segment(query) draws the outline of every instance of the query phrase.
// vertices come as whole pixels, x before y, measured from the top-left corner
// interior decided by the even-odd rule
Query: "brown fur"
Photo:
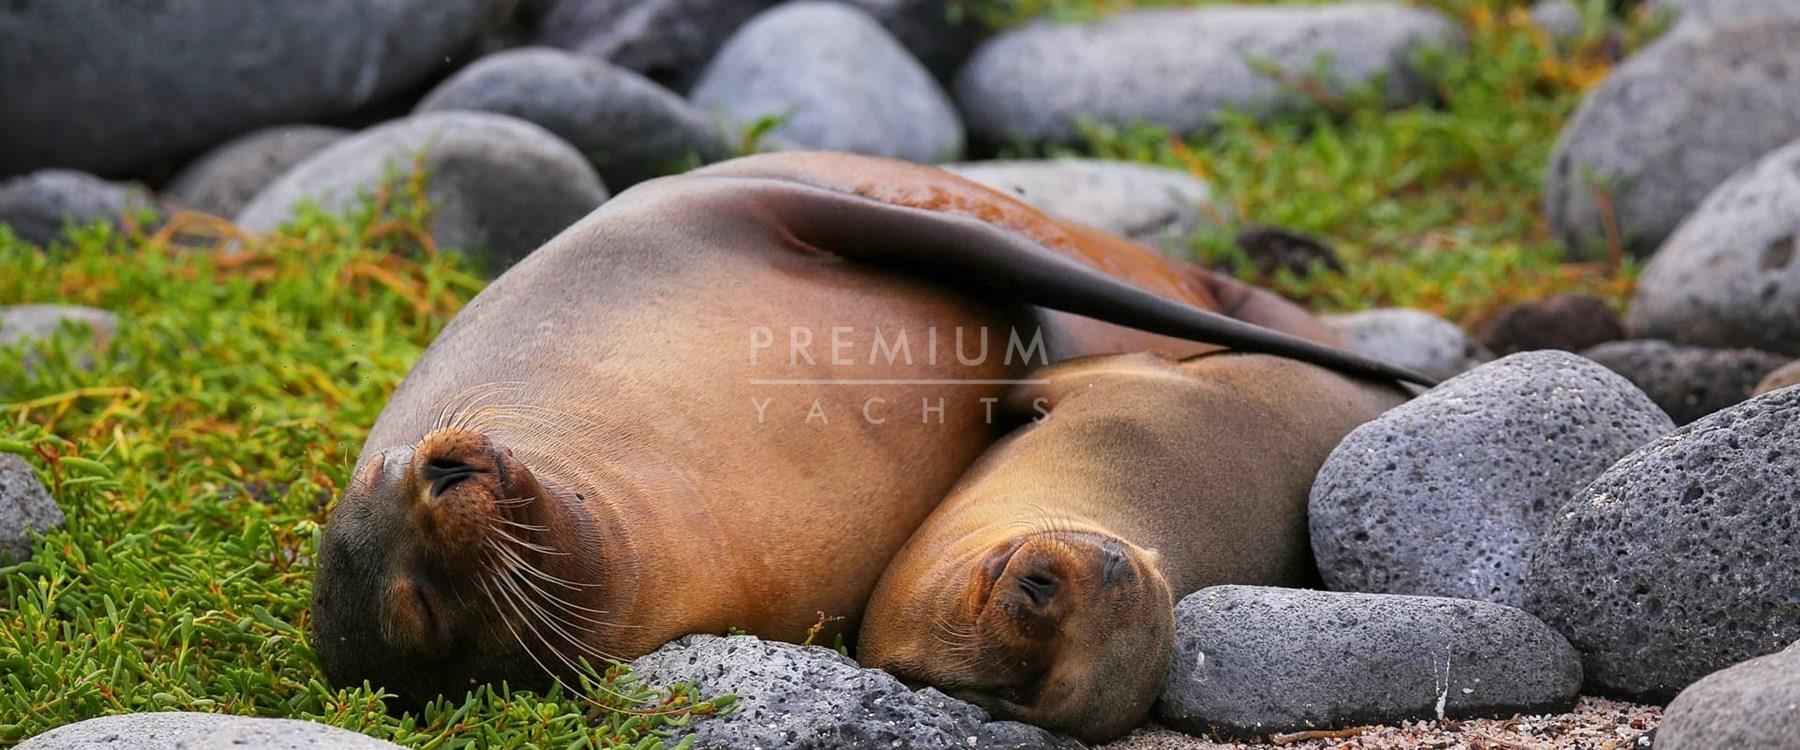
[[[1143,720],[1160,690],[1172,648],[1172,604],[1190,592],[1216,584],[1306,585],[1317,580],[1307,538],[1306,500],[1317,469],[1345,434],[1405,398],[1393,387],[1351,379],[1315,366],[1262,355],[1214,355],[1176,362],[1153,353],[1079,359],[1042,369],[1008,398],[1010,409],[1030,415],[1047,408],[1048,418],[1022,428],[989,450],[915,534],[888,568],[869,605],[860,638],[859,660],[948,690],[1002,714],[1099,742],[1117,736]]]
[[[977,403],[1005,392],[995,383],[761,386],[754,379],[1006,380],[1022,376],[1030,364],[994,356],[974,366],[956,361],[832,365],[781,356],[779,347],[753,365],[747,357],[750,327],[974,328],[1042,330],[1051,361],[1094,352],[1150,350],[1185,356],[1217,347],[1140,332],[1021,303],[1047,286],[1072,294],[1072,308],[1103,310],[1120,298],[1169,331],[1221,331],[1358,363],[1340,352],[1197,312],[1217,308],[1220,290],[1239,298],[1238,313],[1329,345],[1332,337],[1298,307],[1125,242],[1045,217],[1016,201],[933,168],[839,155],[784,154],[746,159],[636,186],[544,246],[477,295],[426,351],[370,431],[352,485],[334,509],[322,544],[314,602],[315,646],[328,677],[340,686],[369,680],[416,700],[492,679],[533,686],[574,671],[577,659],[634,658],[677,636],[738,628],[772,639],[799,640],[823,617],[822,639],[856,632],[864,604],[889,559],[968,465],[998,436]],[[944,398],[942,423],[902,412],[875,426],[858,415],[874,396],[901,406]],[[767,422],[759,422],[752,400],[772,396]],[[829,421],[802,420],[815,400]]]

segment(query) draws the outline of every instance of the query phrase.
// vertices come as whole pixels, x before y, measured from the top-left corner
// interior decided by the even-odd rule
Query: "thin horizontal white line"
[[[1034,385],[1048,383],[1047,379],[751,379],[751,385],[784,386],[823,385]]]

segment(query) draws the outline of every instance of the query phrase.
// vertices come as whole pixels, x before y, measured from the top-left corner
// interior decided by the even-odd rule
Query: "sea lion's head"
[[[477,430],[453,428],[436,430],[414,444],[394,447],[366,457],[332,512],[320,546],[312,607],[314,647],[329,681],[342,687],[368,681],[416,704],[443,693],[455,695],[474,684],[505,681],[515,687],[540,687],[573,670],[573,660],[586,656],[599,667],[592,626],[601,622],[593,522],[574,505],[581,500],[542,480],[509,449]]]
[[[1173,652],[1173,606],[1169,586],[1157,567],[1155,553],[1101,530],[1054,529],[1018,532],[996,540],[986,538],[937,563],[892,606],[912,610],[894,615],[909,621],[905,627],[885,628],[888,642],[877,644],[876,664],[908,679],[929,683],[1000,716],[1068,733],[1086,741],[1099,742],[1121,735],[1141,720],[1160,691]]]

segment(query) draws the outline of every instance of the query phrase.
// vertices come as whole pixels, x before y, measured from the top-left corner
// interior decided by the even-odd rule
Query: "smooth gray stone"
[[[237,750],[248,748],[259,750],[399,750],[401,746],[353,732],[313,722],[300,720],[244,717],[190,712],[159,712],[116,715],[96,718],[60,727],[26,740],[18,750]]]
[[[271,232],[293,218],[300,205],[310,200],[329,212],[341,211],[393,180],[411,174],[415,158],[423,154],[427,196],[434,208],[430,227],[438,246],[470,253],[491,274],[497,274],[594,209],[609,196],[583,155],[541,127],[511,117],[483,112],[447,111],[419,114],[377,126],[330,146],[290,170],[253,199],[236,217],[237,225],[254,232]]]
[[[33,553],[32,533],[42,534],[63,527],[65,516],[36,475],[31,466],[18,456],[8,453],[0,453],[0,566],[22,562],[31,558]]]
[[[709,116],[670,91],[632,71],[596,59],[551,48],[536,47],[511,50],[484,57],[439,85],[418,105],[418,112],[453,110],[487,111],[511,116],[539,125],[566,141],[587,157],[608,187],[620,191],[640,182],[727,157],[725,136]]]
[[[1551,226],[1573,255],[1591,258],[1606,247],[1606,216],[1599,196],[1606,195],[1625,251],[1642,257],[1658,247],[1716,186],[1765,154],[1800,137],[1800,18],[1672,36],[1634,54],[1589,94],[1560,135],[1544,185],[1544,211]]]
[[[61,237],[66,226],[82,226],[99,222],[119,223],[126,213],[154,207],[155,200],[149,193],[137,187],[108,181],[82,172],[58,169],[47,169],[0,182],[0,224],[7,224],[17,236],[31,244],[46,245]]]
[[[1377,360],[1408,368],[1436,379],[1448,379],[1492,360],[1494,355],[1473,340],[1457,325],[1425,311],[1406,308],[1384,308],[1353,313],[1323,316],[1322,322],[1347,343],[1352,351]]]
[[[166,193],[185,207],[223,217],[232,217],[265,187],[301,161],[351,134],[345,129],[310,125],[291,125],[267,128],[247,134],[214,148],[188,165],[169,182]]]
[[[65,321],[90,327],[98,340],[105,341],[116,335],[118,323],[115,315],[106,311],[83,306],[48,304],[0,306],[0,346],[13,345],[32,339],[46,338],[53,334]]]
[[[1756,348],[1800,357],[1800,214],[1800,140],[1763,157],[1715,188],[1646,264],[1626,316],[1627,325],[1637,336],[1716,348]],[[1800,76],[1800,55],[1792,60]]]
[[[1176,656],[1156,712],[1162,723],[1194,734],[1213,732],[1244,739],[1278,733],[1434,718],[1461,718],[1565,711],[1574,705],[1581,682],[1580,658],[1562,636],[1522,610],[1494,603],[1444,598],[1346,593],[1247,586],[1218,586],[1190,594],[1176,606]]]
[[[1201,229],[1218,227],[1232,213],[1228,206],[1214,201],[1209,184],[1181,171],[1136,163],[1110,160],[1065,158],[1052,160],[980,161],[945,165],[949,171],[1012,196],[1048,214],[1078,222],[1160,248],[1174,255],[1185,255],[1185,242]]]
[[[1460,45],[1461,29],[1442,15],[1426,8],[1383,2],[1350,2],[1322,6],[1221,6],[1130,10],[1088,23],[1035,22],[987,40],[957,75],[954,92],[973,139],[992,146],[1078,142],[1083,120],[1123,128],[1141,121],[1185,135],[1210,130],[1227,111],[1236,110],[1260,117],[1317,106],[1314,99],[1280,79],[1311,76],[1322,59],[1330,62],[1323,86],[1338,92],[1379,77],[1386,78],[1388,99],[1397,105],[1430,96],[1429,86],[1413,67],[1412,56],[1422,47]]]
[[[1746,26],[1771,21],[1800,18],[1800,4],[1789,0],[1648,0],[1647,4],[1653,12],[1667,13],[1675,23],[1671,33],[1680,34],[1701,32],[1708,28],[1731,26]]]
[[[927,70],[866,13],[846,4],[806,1],[785,3],[759,15],[736,32],[709,65],[689,97],[693,103],[741,131],[768,117],[784,118],[772,133],[810,148],[898,158],[919,162],[939,162],[961,157],[964,143],[962,124],[951,101]]]
[[[1752,659],[1709,675],[1685,689],[1666,707],[1657,731],[1655,750],[1791,750],[1800,744],[1800,642],[1784,651]]]

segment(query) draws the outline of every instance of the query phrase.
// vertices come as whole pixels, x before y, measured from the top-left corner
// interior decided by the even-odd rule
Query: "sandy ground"
[[[1321,750],[1327,748],[1350,750],[1412,750],[1422,748],[1437,750],[1636,750],[1649,747],[1648,737],[1660,718],[1660,708],[1584,696],[1571,713],[1482,720],[1410,722],[1397,726],[1362,727],[1335,732],[1277,735],[1264,744],[1216,742],[1161,728],[1141,729],[1117,742],[1102,746],[1102,750]]]

